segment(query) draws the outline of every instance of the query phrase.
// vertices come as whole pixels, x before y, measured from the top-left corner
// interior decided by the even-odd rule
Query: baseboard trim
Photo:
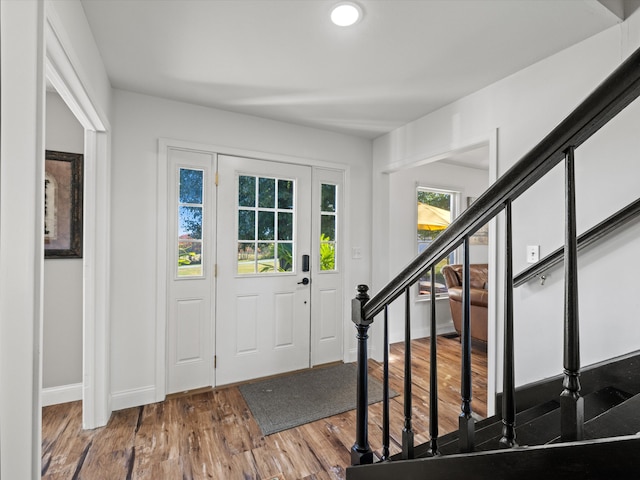
[[[42,403],[42,407],[82,400],[82,383],[75,383],[77,384],[72,384],[54,387],[43,388],[41,396]]]
[[[122,410],[128,408],[155,403],[156,401],[156,390],[154,385],[150,386],[116,392],[112,394],[112,407],[113,411]]]

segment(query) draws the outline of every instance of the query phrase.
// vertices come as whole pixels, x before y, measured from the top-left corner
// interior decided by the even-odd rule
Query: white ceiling
[[[621,21],[609,8],[625,6],[622,0],[589,0],[356,0],[364,11],[364,19],[353,27],[338,27],[329,22],[329,10],[336,0],[81,0],[113,87],[227,110],[371,138],[379,136],[496,81],[607,28]]]

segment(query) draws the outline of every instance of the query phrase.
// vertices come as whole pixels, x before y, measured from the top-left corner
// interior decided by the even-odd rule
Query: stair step
[[[560,441],[560,409],[553,412],[546,417],[532,422],[528,425],[523,425],[520,429],[516,429],[519,445],[541,445],[547,443],[556,443]],[[597,417],[603,413],[630,398],[632,395],[628,393],[611,386],[609,386],[594,392],[590,393],[584,397],[584,418],[585,422]]]
[[[584,404],[585,438],[597,438],[587,436],[587,425],[607,412],[619,406],[634,396],[629,393],[610,386],[584,396]],[[560,443],[560,431],[558,427],[557,435],[546,443]],[[608,435],[601,435],[600,438],[607,436]]]
[[[516,441],[520,446],[531,445],[540,445],[558,441],[560,433],[560,411],[558,402],[555,402],[557,408],[549,410],[534,418],[524,419],[516,418]],[[584,417],[586,421],[599,416],[606,411],[630,398],[631,394],[610,386],[584,396]],[[501,433],[482,442],[476,441],[476,451],[484,451],[497,449]]]
[[[551,400],[516,414],[516,439],[519,446],[541,445],[559,441],[560,429],[560,416],[559,401]],[[584,398],[585,435],[587,435],[587,422],[600,417],[606,412],[630,399],[634,395],[610,386],[588,394]],[[498,450],[503,424],[501,418],[494,416],[481,420],[476,424],[475,439],[475,451]],[[454,431],[443,436],[438,439],[438,447],[441,455],[459,454],[458,431]],[[603,419],[601,423],[593,423],[589,435],[597,435],[588,438],[600,438],[611,436],[598,432],[605,431],[602,425],[607,421]],[[415,458],[423,458],[429,456],[428,443],[415,447]],[[636,401],[624,411],[624,415],[631,417],[631,410],[635,407],[640,407],[640,393]],[[632,428],[634,434],[640,430],[640,412],[636,416],[637,421]],[[391,459],[396,460],[401,456],[397,455]]]
[[[621,403],[589,421],[585,423],[584,429],[585,439],[593,439],[629,435],[634,435],[640,432],[640,394],[627,399]]]
[[[477,445],[483,444],[493,439],[501,437],[503,424],[501,418],[494,416],[488,418],[486,422],[476,424],[475,441]],[[517,414],[516,417],[516,424],[528,422],[560,407],[559,404],[555,399],[531,408]],[[456,431],[444,437],[439,449],[443,455],[459,453],[458,440],[458,432]]]

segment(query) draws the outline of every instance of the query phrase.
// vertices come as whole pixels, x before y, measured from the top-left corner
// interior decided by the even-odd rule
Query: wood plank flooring
[[[84,432],[81,428],[81,402],[76,402],[43,408],[42,479],[126,480],[133,479],[165,480],[184,479],[338,480],[345,479],[345,470],[350,462],[350,450],[355,438],[355,410],[264,437],[236,386],[168,398],[163,402],[114,412],[106,427]],[[438,337],[439,426],[441,435],[456,428],[460,409],[460,345],[458,339]],[[412,341],[412,378],[413,424],[416,445],[428,441],[429,355],[429,338]],[[403,421],[403,344],[394,344],[390,350],[390,386],[401,395],[391,400],[391,454],[400,452]],[[472,404],[474,411],[482,416],[486,416],[486,393],[487,361],[485,351],[474,348],[472,356],[474,398]],[[381,449],[382,403],[369,407],[369,442],[378,455]],[[372,376],[382,379],[382,365],[370,360],[369,371]]]

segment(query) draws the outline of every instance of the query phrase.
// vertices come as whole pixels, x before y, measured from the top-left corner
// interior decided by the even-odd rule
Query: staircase
[[[640,400],[640,352],[585,368],[580,363],[577,250],[588,244],[601,240],[621,226],[638,218],[640,201],[635,202],[579,237],[576,232],[575,171],[576,152],[583,143],[640,95],[640,48],[616,70],[563,121],[468,208],[392,281],[371,298],[366,285],[358,285],[358,295],[352,300],[352,319],[357,330],[358,356],[356,439],[351,451],[352,466],[347,469],[347,480],[467,478],[471,479],[542,478],[569,479],[579,475],[584,479],[636,478],[640,468]],[[435,335],[431,339],[430,355],[429,442],[414,446],[411,397],[410,289],[424,273],[431,273],[431,292],[435,291],[435,265],[460,246],[463,252],[461,407],[457,431],[438,437],[437,355]],[[470,311],[469,238],[488,221],[501,214],[505,225],[504,264],[503,376],[498,415],[477,422],[472,412]],[[513,288],[562,262],[564,266],[564,361],[558,368],[562,375],[515,389]],[[512,202],[561,162],[565,164],[565,245],[527,271],[515,276],[512,267]],[[403,297],[405,301],[405,341],[404,416],[401,454],[389,456],[388,305]],[[368,330],[378,314],[383,314],[383,376],[382,449],[375,456],[368,442],[367,357]],[[436,303],[431,301],[431,331],[436,332]]]

